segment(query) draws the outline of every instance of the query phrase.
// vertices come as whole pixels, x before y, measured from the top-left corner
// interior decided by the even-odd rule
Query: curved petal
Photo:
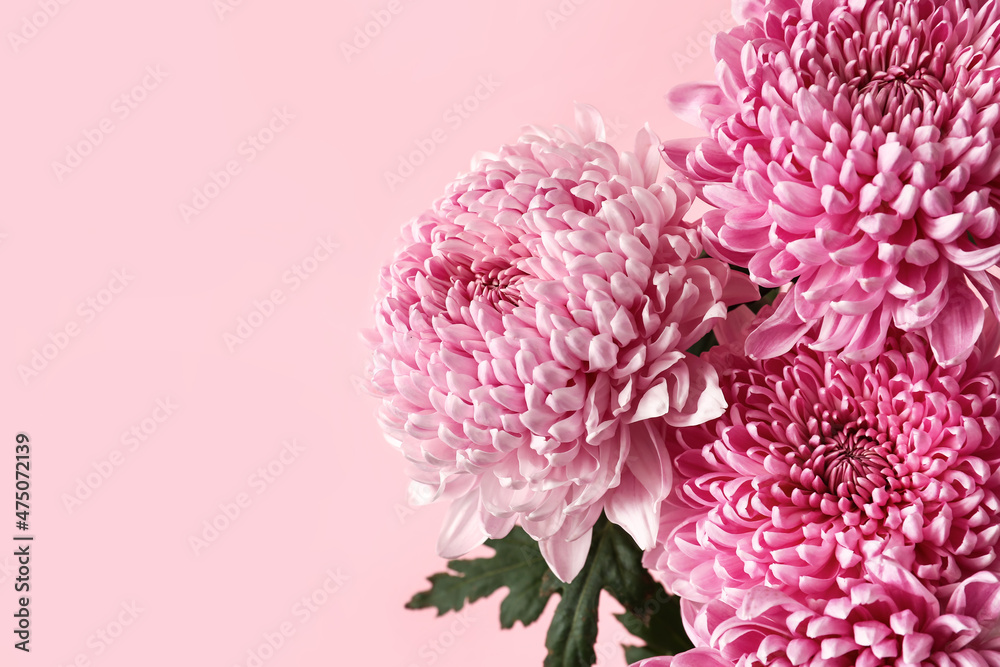
[[[588,530],[578,539],[571,541],[564,540],[559,535],[539,541],[539,547],[544,559],[554,574],[563,582],[570,583],[579,573],[585,564],[589,551],[592,539],[592,530]]]
[[[703,108],[707,106],[716,106],[729,103],[722,90],[716,83],[688,83],[674,87],[667,95],[667,102],[670,108],[679,118],[692,125],[706,129],[710,129],[703,119],[702,112]]]
[[[671,488],[672,476],[672,467],[668,458],[662,433],[655,432],[648,422],[641,422],[622,429],[622,436],[630,439],[629,452],[619,486],[611,491],[605,505],[605,511],[610,521],[619,525],[629,533],[643,552],[655,546],[660,523],[660,509]]]
[[[488,536],[480,514],[480,493],[478,487],[462,497],[455,500],[449,508],[437,544],[437,552],[442,558],[451,559],[459,558],[484,543]]]
[[[794,346],[811,327],[810,323],[802,321],[795,312],[793,295],[786,294],[772,315],[748,335],[746,342],[746,351],[751,358],[758,359],[772,358],[787,352]]]
[[[942,366],[951,366],[962,362],[967,359],[983,330],[984,320],[984,307],[962,277],[951,281],[948,286],[948,301],[945,307],[931,323],[928,328],[928,337],[936,359]]]

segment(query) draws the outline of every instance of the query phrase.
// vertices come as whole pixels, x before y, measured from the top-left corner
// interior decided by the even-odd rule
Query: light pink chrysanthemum
[[[696,224],[683,221],[694,194],[658,177],[657,139],[647,128],[639,133],[635,153],[619,154],[605,142],[603,121],[592,107],[578,109],[579,133],[538,131],[475,162],[473,171],[451,184],[443,198],[404,228],[405,242],[381,277],[384,295],[377,304],[372,387],[384,397],[380,420],[411,464],[416,500],[453,500],[438,546],[442,556],[456,557],[519,524],[536,539],[557,576],[569,581],[585,563],[592,527],[603,510],[644,548],[653,546],[659,525],[659,505],[670,489],[671,467],[658,432],[667,425],[697,424],[718,416],[725,409],[715,369],[686,350],[727,315],[727,305],[756,298],[756,287],[718,260],[704,258]]]
[[[794,597],[765,586],[751,590],[739,609],[715,600],[703,605],[684,605],[683,612],[689,630],[705,661],[692,663],[692,667],[764,667],[874,667],[887,664],[899,667],[997,667],[1000,663],[1000,625],[1000,581],[993,573],[981,572],[945,589],[936,598],[912,573],[890,559],[880,557],[868,562],[864,580],[841,579],[839,594],[829,599]]]
[[[808,337],[782,357],[755,362],[720,348],[712,348],[730,408],[725,416],[703,427],[678,429],[675,437],[688,449],[674,457],[679,477],[664,509],[661,546],[647,554],[646,562],[673,592],[698,603],[717,598],[736,606],[749,588],[764,584],[799,595],[822,596],[836,589],[839,577],[859,577],[864,561],[882,554],[895,559],[934,590],[985,568],[995,568],[1000,530],[1000,381],[995,370],[996,320],[989,318],[990,341],[984,339],[965,363],[943,368],[935,362],[923,336],[891,330],[884,351],[872,361],[852,364],[834,355],[810,350]]]
[[[773,288],[795,281],[782,307],[747,340],[748,352],[759,359],[786,353],[814,322],[823,326],[813,346],[819,351],[843,351],[850,360],[870,360],[880,352],[890,324],[907,331],[926,328],[937,361],[948,366],[964,360],[984,325],[976,291],[999,313],[998,279],[985,271],[1000,259],[1000,131],[1000,4],[970,0],[810,0],[738,1],[737,12],[749,22],[715,37],[718,85],[700,84],[677,87],[668,97],[678,114],[708,130],[709,138],[665,142],[664,159],[694,181],[704,199],[722,209],[705,215],[706,246],[712,254],[749,268],[756,283]]]

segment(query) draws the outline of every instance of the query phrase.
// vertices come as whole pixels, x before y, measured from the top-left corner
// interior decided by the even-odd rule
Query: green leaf
[[[637,662],[651,658],[658,657],[667,654],[661,654],[648,647],[630,646],[623,646],[624,650],[626,662],[631,665]]]
[[[501,603],[500,612],[501,628],[506,629],[512,628],[516,621],[521,621],[522,625],[527,626],[535,622],[543,612],[552,594],[561,591],[562,582],[545,566],[545,570],[537,584],[511,588],[507,596]]]
[[[631,537],[619,526],[609,523],[606,527],[606,538],[609,542],[613,559],[604,565],[605,589],[628,610],[644,620],[648,619],[653,609],[652,604],[657,593],[662,588],[652,577],[642,563],[642,553]]]
[[[687,352],[693,355],[698,356],[718,344],[718,342],[714,332],[710,331],[687,350]]]
[[[615,616],[631,634],[645,642],[645,646],[624,646],[626,659],[630,664],[651,657],[677,654],[694,647],[684,630],[679,607],[679,598],[670,595],[657,583],[657,592],[644,609],[646,618],[628,611]]]
[[[598,630],[598,608],[603,579],[599,564],[606,558],[607,543],[602,534],[595,529],[591,549],[583,569],[569,585],[564,584],[561,599],[547,633],[546,642],[548,653],[543,667],[589,667],[596,662],[595,646]]]
[[[525,627],[537,620],[544,610],[549,598],[561,589],[561,582],[552,574],[539,551],[537,543],[520,528],[516,527],[503,539],[487,540],[486,545],[494,550],[493,557],[468,560],[454,560],[449,562],[449,568],[457,574],[439,573],[429,577],[431,589],[415,594],[405,607],[412,609],[436,608],[439,616],[447,612],[460,610],[467,604],[488,596],[500,588],[507,587],[510,591],[500,605],[501,626],[507,630],[520,620]]]
[[[661,588],[642,565],[642,553],[629,535],[621,528],[602,517],[594,527],[592,546],[583,569],[573,582],[566,584],[547,637],[546,646],[550,650],[544,667],[588,667],[596,661],[594,646],[597,637],[599,600],[601,589],[606,590],[622,604],[636,618],[646,622],[654,608],[651,603]]]
[[[646,647],[628,647],[629,655],[663,655],[689,647],[680,619],[676,600],[667,594],[642,565],[642,552],[625,531],[602,516],[594,527],[590,550],[583,568],[574,580],[567,584],[558,580],[545,563],[536,542],[521,529],[516,527],[506,538],[486,542],[494,551],[493,557],[449,561],[450,572],[436,574],[429,578],[431,588],[414,596],[406,606],[412,609],[435,608],[439,614],[460,610],[467,604],[488,596],[504,586],[509,590],[500,607],[501,627],[510,628],[519,620],[525,627],[539,619],[553,593],[559,593],[560,599],[547,634],[545,667],[591,667],[596,661],[595,647],[598,631],[598,613],[601,590],[606,590],[624,606],[627,611],[618,618],[632,634],[646,641]]]
[[[772,304],[780,293],[780,288],[775,288],[763,291],[759,300],[749,304],[746,304],[749,309],[756,314],[765,306]]]

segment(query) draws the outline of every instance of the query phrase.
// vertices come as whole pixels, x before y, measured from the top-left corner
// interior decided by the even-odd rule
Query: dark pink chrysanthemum
[[[696,645],[700,660],[683,663],[692,667],[875,667],[883,665],[901,667],[997,667],[1000,663],[1000,580],[992,573],[980,572],[934,595],[909,571],[890,559],[879,557],[867,562],[865,579],[841,579],[836,596],[819,600],[790,595],[764,586],[752,589],[738,609],[719,601],[683,607],[685,623]],[[663,667],[654,660],[645,667]]]
[[[675,456],[678,476],[664,512],[663,545],[647,555],[647,563],[676,594],[697,602],[718,598],[736,605],[748,589],[763,584],[795,594],[821,597],[836,589],[839,577],[859,577],[865,560],[882,554],[895,559],[933,590],[986,568],[995,568],[1000,518],[1000,381],[994,368],[995,339],[983,340],[966,362],[945,368],[936,363],[923,336],[891,330],[884,351],[873,360],[852,364],[834,355],[809,349],[809,337],[780,357],[755,362],[719,347],[713,351],[730,408],[725,416],[703,427],[678,429],[676,436],[688,450]]]
[[[453,500],[438,548],[443,556],[459,557],[489,536],[502,537],[517,523],[541,543],[542,552],[560,578],[571,579],[586,561],[592,527],[602,512],[629,531],[643,549],[651,547],[658,533],[660,504],[670,489],[671,466],[660,433],[667,425],[697,424],[719,416],[725,408],[714,367],[684,351],[726,316],[728,305],[757,297],[751,282],[718,260],[704,258],[696,224],[683,221],[694,194],[658,178],[657,138],[647,129],[640,132],[635,153],[618,153],[604,141],[604,125],[594,109],[579,109],[580,133],[539,131],[476,162],[474,170],[450,185],[445,196],[405,228],[405,243],[382,275],[383,295],[376,307],[372,386],[382,397],[382,424],[411,463],[410,475],[426,500]]]
[[[733,667],[733,661],[726,659],[717,649],[703,648],[695,648],[673,656],[667,656],[651,658],[635,663],[630,667]]]
[[[814,322],[822,325],[813,347],[821,351],[842,351],[850,360],[869,360],[879,353],[890,325],[908,331],[926,328],[937,362],[948,365],[964,360],[984,325],[977,290],[997,314],[999,280],[985,271],[1000,259],[1000,149],[1000,23],[1000,7],[995,0],[768,1],[739,0],[737,10],[749,22],[715,38],[718,85],[687,85],[674,90],[669,98],[679,114],[709,130],[709,138],[665,142],[664,159],[696,183],[703,198],[722,209],[705,215],[706,245],[712,254],[749,268],[757,284],[773,287],[792,283],[790,297],[747,341],[748,351],[758,359],[785,353]]]

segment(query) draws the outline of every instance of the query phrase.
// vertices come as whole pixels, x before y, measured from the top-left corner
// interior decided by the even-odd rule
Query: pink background
[[[695,133],[672,118],[661,97],[675,82],[709,77],[708,32],[731,22],[724,3],[581,0],[430,1],[364,2],[193,0],[154,3],[125,0],[6,0],[0,10],[0,80],[4,94],[0,236],[4,360],[0,375],[0,509],[0,610],[4,615],[0,664],[63,666],[247,665],[269,633],[294,630],[261,664],[295,666],[367,664],[390,667],[541,665],[545,623],[501,633],[497,618],[498,596],[475,605],[459,619],[403,610],[403,603],[445,564],[433,553],[442,507],[407,513],[401,461],[375,426],[375,401],[355,389],[366,355],[356,331],[368,325],[378,269],[389,258],[400,224],[433,201],[474,152],[515,139],[522,124],[572,123],[574,99],[595,104],[620,130],[616,139],[627,144],[646,120],[663,136]],[[14,436],[23,430],[32,438],[32,653],[13,650]],[[601,626],[600,665],[621,665],[620,631],[613,621]],[[434,151],[391,189],[384,178],[431,136]],[[342,50],[373,18],[387,24],[349,57]],[[189,541],[213,521],[225,528],[196,550]],[[244,342],[232,343],[241,317],[259,325]],[[251,134],[270,142],[258,150],[245,143]],[[180,207],[197,203],[205,210],[185,217]],[[195,188],[212,198],[196,203]]]

